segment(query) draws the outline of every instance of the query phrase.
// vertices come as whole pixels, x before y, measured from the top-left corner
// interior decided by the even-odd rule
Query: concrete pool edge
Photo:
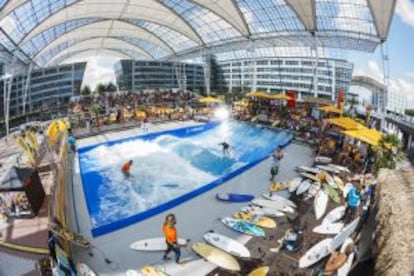
[[[273,150],[271,150],[265,154],[265,156],[247,164],[246,165],[203,186],[197,189],[169,201],[140,213],[131,216],[108,224],[96,227],[91,227],[90,231],[93,237],[97,237],[117,231],[157,215],[165,211],[177,206],[221,185],[251,168],[269,157]],[[147,138],[161,135],[166,133],[171,134],[171,128],[170,130],[141,135],[114,140],[107,142],[99,143],[84,147],[80,149],[81,152],[89,150],[99,145],[104,144],[114,143],[114,141],[120,142],[147,137]],[[202,132],[212,128],[218,125],[218,122],[213,122],[208,124],[179,128],[174,130],[180,132],[188,138],[189,135],[187,130],[195,129],[191,132],[191,136]],[[284,130],[287,134],[285,139],[276,143],[274,147],[279,146],[285,147],[290,144],[293,138],[292,134]],[[89,217],[91,216],[86,198],[85,189],[81,189],[83,190]],[[84,181],[81,173],[80,173],[82,182]],[[80,171],[82,171],[82,167],[80,166]]]

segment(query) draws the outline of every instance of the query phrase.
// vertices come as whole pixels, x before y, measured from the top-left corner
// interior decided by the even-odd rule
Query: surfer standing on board
[[[229,149],[230,145],[226,142],[221,142],[223,143],[218,144],[222,146],[223,155],[229,155],[230,153],[229,154]]]
[[[284,155],[281,147],[279,145],[277,149],[273,154],[272,157],[272,163],[270,172],[271,174],[270,181],[274,182],[274,177],[278,174],[280,165],[280,162]]]
[[[180,246],[177,241],[178,241],[177,236],[177,231],[175,227],[176,222],[176,218],[174,214],[168,214],[166,217],[163,227],[163,230],[165,238],[166,238],[167,248],[163,257],[164,260],[169,260],[168,254],[172,251],[174,251],[175,255],[175,259],[176,263],[180,263],[180,259],[179,261],[181,255]]]
[[[129,178],[131,176],[130,171],[133,161],[131,160],[127,161],[129,162],[124,163],[121,169],[122,172],[126,178]]]

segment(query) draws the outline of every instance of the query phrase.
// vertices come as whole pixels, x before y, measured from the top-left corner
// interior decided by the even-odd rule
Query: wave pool
[[[233,121],[220,123],[209,123],[204,125],[144,135],[100,144],[79,149],[79,157],[82,180],[86,200],[93,227],[92,234],[98,236],[132,224],[157,214],[193,198],[219,185],[268,157],[278,145],[284,146],[288,144],[292,138],[290,134],[284,131],[278,131],[253,125]],[[120,169],[123,163],[131,159],[134,161],[131,170],[132,177],[126,179]],[[223,155],[221,146],[218,144],[225,141],[231,146],[229,156]]]

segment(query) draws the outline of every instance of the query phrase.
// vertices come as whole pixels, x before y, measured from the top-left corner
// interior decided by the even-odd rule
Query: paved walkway
[[[35,261],[33,260],[20,257],[14,256],[10,254],[3,252],[0,251],[0,275],[15,276],[26,275],[30,274],[31,275],[39,275],[34,272],[35,266]]]
[[[166,263],[161,261],[162,253],[158,252],[143,253],[129,249],[129,244],[137,240],[151,237],[162,236],[161,227],[166,214],[172,212],[176,214],[178,222],[177,229],[181,237],[190,238],[192,242],[202,241],[203,234],[207,231],[212,230],[246,242],[251,238],[248,236],[240,235],[223,225],[218,218],[229,216],[240,208],[244,204],[229,204],[218,202],[215,198],[215,193],[228,192],[250,193],[259,196],[267,190],[270,165],[270,160],[265,160],[249,170],[228,181],[222,185],[176,207],[144,221],[105,235],[95,238],[91,237],[91,224],[86,205],[79,173],[79,163],[75,161],[73,189],[74,204],[68,204],[72,220],[71,227],[76,230],[79,226],[79,232],[89,238],[94,246],[92,250],[93,256],[89,255],[90,251],[80,248],[74,248],[74,259],[87,263],[100,275],[125,275],[125,271],[129,269],[137,269],[147,264],[156,264],[170,275],[191,276],[205,275],[215,267],[207,262],[201,260],[178,266],[170,262]],[[296,144],[292,144],[285,149],[285,154],[277,180],[283,180],[292,178],[296,176],[295,167],[301,165],[309,165],[313,162],[310,157],[311,153],[310,148]],[[83,146],[107,140],[111,140],[115,137],[120,138],[120,134],[106,134],[96,138],[88,138],[78,142]],[[199,260],[192,250],[188,248],[183,250],[183,256]],[[122,137],[139,134],[142,130],[133,129],[121,134]],[[174,128],[173,125],[154,126],[153,131],[159,131],[165,127]],[[184,125],[178,123],[175,127]],[[105,262],[106,258],[110,263]]]

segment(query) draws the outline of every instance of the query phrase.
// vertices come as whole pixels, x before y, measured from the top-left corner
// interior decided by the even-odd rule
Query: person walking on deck
[[[163,232],[166,240],[167,248],[164,254],[163,259],[165,260],[169,260],[168,254],[172,251],[174,251],[175,255],[175,261],[176,263],[180,263],[180,258],[181,254],[180,245],[178,244],[177,231],[175,227],[176,222],[176,218],[174,214],[168,214],[165,219],[165,221],[163,225]]]
[[[284,156],[282,149],[279,145],[277,149],[273,154],[272,157],[272,161],[270,173],[271,173],[270,181],[274,182],[274,177],[278,174],[281,160]]]

